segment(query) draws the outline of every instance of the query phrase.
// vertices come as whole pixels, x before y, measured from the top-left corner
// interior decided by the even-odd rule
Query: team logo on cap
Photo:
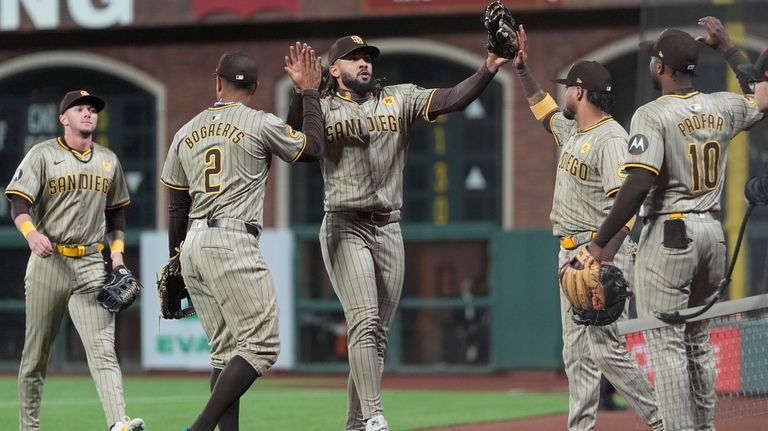
[[[352,35],[354,36],[351,36],[351,40],[356,43],[361,45],[365,43],[363,39],[360,37],[356,35]]]
[[[648,138],[641,134],[637,134],[629,139],[628,147],[628,151],[630,154],[637,155],[644,153],[649,147],[649,142]]]
[[[576,83],[579,84],[583,83],[582,79],[577,77],[576,79]]]
[[[87,91],[81,90],[80,93],[81,96],[87,96],[90,94]]]
[[[107,161],[103,161],[102,164],[103,168],[107,171],[111,171],[112,165]]]

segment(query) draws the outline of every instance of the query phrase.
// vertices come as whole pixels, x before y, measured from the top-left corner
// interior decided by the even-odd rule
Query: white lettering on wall
[[[115,25],[130,25],[133,21],[133,0],[10,0],[0,0],[0,31],[14,31],[19,29],[22,17],[22,9],[35,29],[55,29],[60,26],[61,16],[60,3],[65,3],[70,16],[77,25],[89,29],[97,29],[109,27]]]

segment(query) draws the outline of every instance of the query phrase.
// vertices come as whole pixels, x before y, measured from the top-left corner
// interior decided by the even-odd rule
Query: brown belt
[[[258,239],[260,234],[259,228],[253,224],[238,220],[230,219],[208,219],[207,222],[208,227],[227,228],[231,228],[237,224],[241,223],[244,227],[246,232],[250,234]]]
[[[400,210],[395,211],[357,211],[356,215],[361,219],[374,224],[381,225],[387,224],[391,222],[400,221]]]

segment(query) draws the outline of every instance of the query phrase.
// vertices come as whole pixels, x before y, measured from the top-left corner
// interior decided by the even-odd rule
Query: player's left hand
[[[515,67],[519,70],[525,68],[527,64],[527,36],[524,27],[521,23],[518,28],[518,37],[519,49],[517,54],[514,59],[514,63]]]
[[[707,16],[699,19],[698,24],[708,32],[707,36],[702,36],[696,37],[696,40],[716,50],[724,51],[731,48],[733,45],[727,32],[723,24],[718,18],[711,16]]]
[[[305,43],[296,42],[295,45],[289,46],[289,55],[285,57],[285,64],[284,69],[294,83],[294,87],[299,91],[307,89],[317,89],[320,84],[322,73],[322,60],[316,54],[313,48]]]

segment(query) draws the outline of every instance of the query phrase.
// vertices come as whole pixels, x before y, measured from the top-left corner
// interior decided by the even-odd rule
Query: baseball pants
[[[224,227],[208,227],[206,220],[194,220],[181,250],[181,262],[182,274],[196,310],[211,347],[211,366],[222,370],[235,354],[244,358],[261,377],[277,360],[280,348],[278,333],[278,308],[275,288],[269,271],[260,251],[257,238],[247,232],[242,221],[227,219]]]
[[[350,369],[348,384],[348,401],[347,430],[364,430],[363,421],[383,413],[380,384],[383,368],[389,330],[400,300],[404,277],[404,248],[400,226],[397,222],[379,225],[361,219],[354,213],[328,212],[324,218],[319,235],[322,255],[333,288],[343,307],[348,328],[348,346]]]
[[[114,424],[125,416],[125,404],[123,396],[122,377],[115,351],[115,316],[96,302],[96,295],[105,283],[106,272],[102,255],[98,253],[78,258],[66,257],[56,253],[44,259],[31,253],[25,276],[25,301],[26,311],[25,340],[19,371],[19,389],[20,431],[39,431],[40,407],[46,371],[52,347],[67,309],[85,349],[87,360],[108,424]]]
[[[572,319],[571,305],[560,288],[560,295],[563,348],[563,358],[569,385],[569,406],[568,431],[590,431],[594,429],[599,401],[599,390],[601,374],[605,376],[624,397],[640,418],[654,430],[663,430],[658,411],[654,391],[647,379],[627,350],[625,338],[620,337],[615,323],[604,326],[585,326],[576,324]],[[632,284],[633,266],[633,258],[629,253],[634,245],[627,239],[615,257],[615,264],[623,271],[627,280]],[[578,250],[568,250],[561,248],[558,260],[558,268],[572,259]],[[626,309],[621,319],[627,319]]]
[[[664,247],[664,216],[653,218],[643,227],[637,259],[637,304],[639,316],[649,316],[658,311],[672,311],[705,304],[712,297],[725,272],[726,246],[721,223],[709,213],[699,214],[688,214],[684,220],[689,244],[684,250]],[[709,339],[707,321],[673,325],[645,333],[656,377],[656,387],[660,410],[667,431],[701,431],[714,430],[715,386],[715,361]]]

